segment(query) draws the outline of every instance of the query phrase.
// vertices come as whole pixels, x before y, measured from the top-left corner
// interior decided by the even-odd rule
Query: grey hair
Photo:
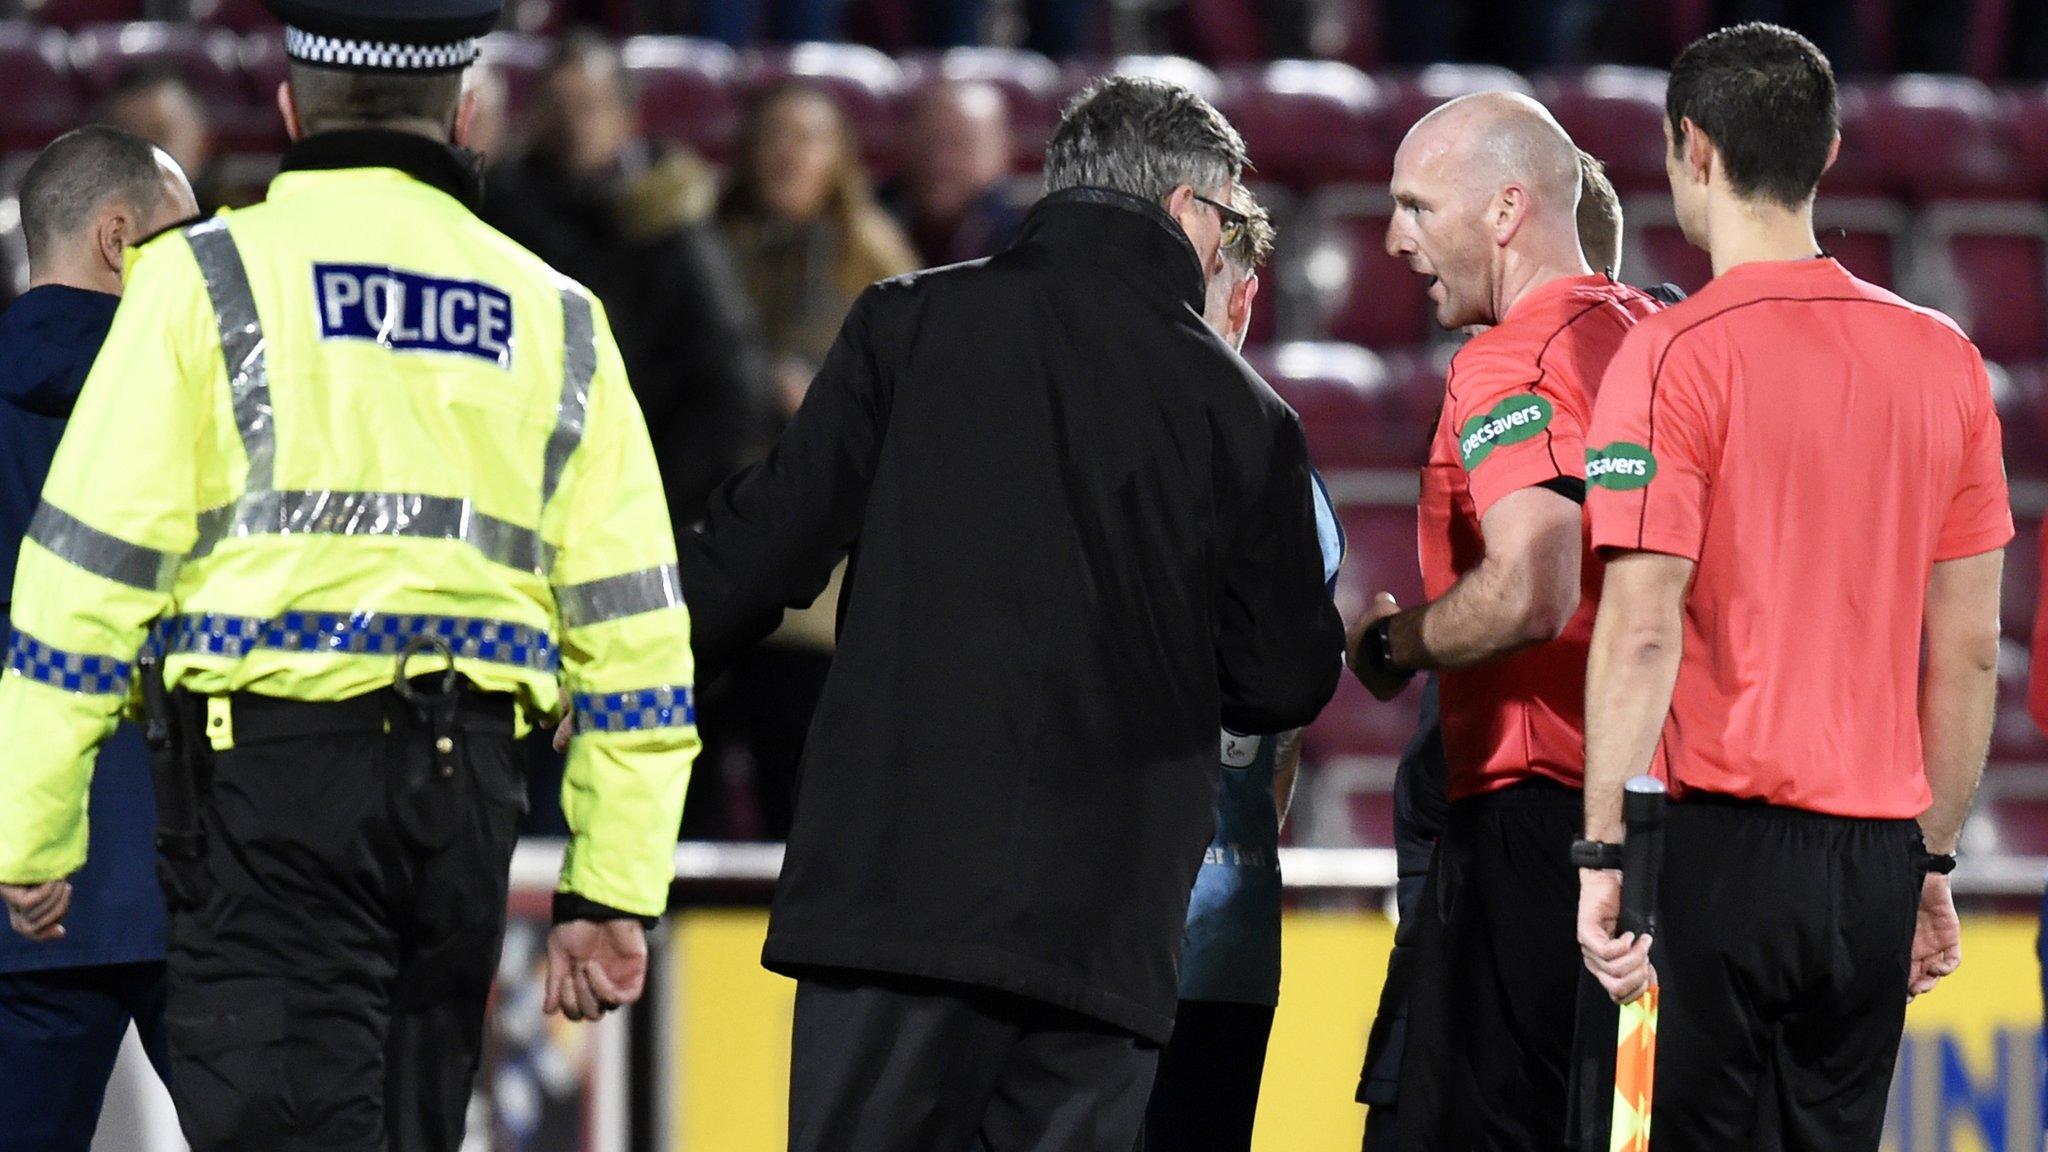
[[[1080,186],[1108,188],[1162,204],[1177,186],[1186,185],[1211,194],[1237,179],[1248,162],[1245,143],[1229,121],[1202,97],[1182,86],[1154,78],[1119,76],[1102,79],[1088,87],[1068,106],[1047,150],[1045,172],[1047,194]]]

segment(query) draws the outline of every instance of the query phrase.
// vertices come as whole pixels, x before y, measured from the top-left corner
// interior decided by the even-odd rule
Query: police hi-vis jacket
[[[400,648],[422,634],[444,639],[467,677],[484,690],[515,693],[534,720],[571,708],[577,721],[561,797],[573,836],[560,887],[602,905],[645,916],[663,912],[686,784],[696,750],[689,623],[676,575],[674,541],[649,439],[603,314],[590,295],[472,215],[474,180],[451,149],[420,137],[354,131],[313,137],[292,149],[266,203],[163,236],[140,249],[108,341],[83,390],[20,559],[0,706],[0,882],[29,883],[67,876],[83,862],[92,749],[111,731],[146,637],[164,646],[169,684],[206,695],[243,691],[309,701],[337,701],[391,685]],[[437,672],[441,660],[423,655],[408,673]]]

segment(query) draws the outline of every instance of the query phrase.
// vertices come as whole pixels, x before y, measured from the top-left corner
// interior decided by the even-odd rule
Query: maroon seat
[[[253,108],[274,104],[278,86],[288,78],[288,61],[281,36],[257,33],[243,36],[238,52],[239,65],[247,92],[248,105]]]
[[[2004,439],[2004,455],[2008,471],[2016,477],[2048,478],[2048,367],[2037,364],[2001,366],[1989,364],[1994,396],[1997,401]]]
[[[639,109],[645,129],[654,136],[680,141],[713,160],[723,160],[729,151],[738,121],[737,77],[739,60],[731,48],[715,41],[663,36],[638,36],[627,40],[620,50],[624,66],[637,87]]]
[[[2035,195],[2048,195],[2048,87],[2037,86],[2010,94],[2004,120],[2010,150],[2030,191]]]
[[[1632,277],[1639,268],[1640,278],[1647,283],[1673,283],[1689,293],[1697,292],[1712,276],[1711,260],[1704,252],[1691,246],[1676,223],[1666,220],[1629,222],[1625,262],[1630,266]]]
[[[1298,188],[1337,182],[1384,184],[1389,177],[1391,157],[1386,148],[1386,95],[1379,84],[1350,65],[1332,61],[1280,61],[1266,65],[1236,69],[1224,76],[1220,108],[1244,136],[1258,177]]]
[[[145,13],[144,0],[26,0],[21,9],[26,16],[40,23],[72,28],[97,23],[134,21],[142,18]]]
[[[967,81],[987,83],[1002,91],[1006,99],[1012,131],[1016,171],[1031,172],[1041,168],[1045,148],[1058,124],[1065,87],[1063,74],[1057,63],[1029,50],[995,47],[963,47],[936,52],[914,53],[900,60],[908,102],[919,91],[935,83]]]
[[[192,18],[199,22],[246,33],[278,33],[281,25],[260,0],[192,0]]]
[[[1904,74],[1865,90],[1869,105],[1857,124],[1858,138],[1852,142],[1878,159],[1888,191],[1915,201],[1949,198],[2018,196],[2024,194],[2027,185],[2011,149],[2004,119],[2006,109],[1987,86],[1971,77]],[[1845,127],[1844,152],[1852,145]]]
[[[1302,279],[1298,289],[1311,299],[1321,332],[1331,338],[1379,349],[1410,348],[1426,343],[1434,329],[1424,279],[1410,272],[1404,263],[1386,254],[1384,238],[1391,210],[1383,192],[1376,189],[1336,189],[1319,195],[1304,217],[1292,273]]]
[[[1580,147],[1604,162],[1611,179],[1620,190],[1664,192],[1668,187],[1664,162],[1665,140],[1663,132],[1665,73],[1657,69],[1604,65],[1573,74],[1557,74],[1545,77],[1537,83],[1537,93]]]
[[[903,90],[903,74],[893,58],[863,44],[807,43],[752,51],[742,55],[738,75],[747,88],[757,89],[783,81],[798,80],[824,91],[836,101],[861,142],[863,152],[870,163],[885,165],[892,160],[895,137],[895,106]]]
[[[271,99],[258,99],[244,74],[242,64],[243,38],[224,28],[162,22],[135,22],[121,25],[96,24],[74,31],[69,46],[71,64],[89,101],[101,101],[127,72],[138,69],[158,69],[173,73],[191,87],[206,110],[218,150],[226,152],[269,152],[283,145],[283,127]]]
[[[1923,216],[1923,229],[1936,248],[1951,297],[1941,302],[1961,322],[1988,358],[2001,362],[2032,362],[2048,358],[2048,213],[2033,205],[1965,205],[1936,205]]]
[[[1863,229],[1842,225],[1842,231],[1836,233],[1823,223],[1821,241],[1824,249],[1832,255],[1848,270],[1863,279],[1889,289],[1895,285],[1895,237],[1891,232],[1873,229]]]
[[[2001,623],[2005,635],[2022,644],[2031,643],[2041,595],[2040,542],[2042,526],[2039,516],[2022,513],[2015,516],[2016,537],[2006,550],[2002,574]]]
[[[1389,156],[1416,120],[1437,106],[1456,97],[1484,91],[1514,91],[1528,94],[1533,91],[1528,81],[1512,70],[1492,65],[1447,63],[1431,65],[1414,72],[1390,74],[1379,78],[1388,87],[1389,103],[1387,118]]]
[[[1412,456],[1405,441],[1396,434],[1401,428],[1399,397],[1385,363],[1368,349],[1343,343],[1302,341],[1253,350],[1248,357],[1264,378],[1300,414],[1314,464],[1327,471],[1362,468],[1397,467],[1409,464]]]
[[[1421,585],[1416,555],[1416,521],[1412,491],[1412,469],[1386,472],[1326,472],[1346,536],[1346,556],[1339,575],[1338,599],[1347,615],[1354,614],[1378,591],[1391,591],[1404,605],[1420,601]],[[1303,754],[1320,765],[1340,757],[1395,757],[1414,730],[1414,702],[1379,704],[1346,672],[1333,699],[1306,733]]]
[[[1418,466],[1427,459],[1429,445],[1445,399],[1445,384],[1450,362],[1458,346],[1449,344],[1383,353],[1392,383],[1394,408],[1398,413],[1401,431],[1389,433],[1400,437],[1407,458]]]
[[[61,31],[12,21],[0,23],[0,151],[25,151],[37,149],[84,121],[81,98],[65,58],[65,39]]]

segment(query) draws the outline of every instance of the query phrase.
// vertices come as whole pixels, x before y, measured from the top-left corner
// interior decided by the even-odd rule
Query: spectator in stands
[[[1088,43],[1096,10],[1096,0],[1025,0],[1011,7],[1024,17],[1027,29],[1024,47],[1055,59],[1065,59],[1081,51]],[[916,37],[921,48],[947,48],[984,44],[987,0],[915,0]]]
[[[100,752],[88,802],[89,848],[85,865],[67,881],[47,885],[49,923],[15,910],[0,941],[0,1147],[72,1152],[90,1145],[115,1057],[132,1020],[152,1064],[164,1075],[168,1058],[165,1024],[165,913],[154,870],[155,810],[148,757],[136,729],[123,725]],[[92,530],[58,511],[38,508],[39,494],[72,407],[111,325],[122,290],[128,248],[197,211],[189,185],[173,159],[141,139],[102,125],[60,136],[28,169],[19,195],[33,287],[0,316],[0,637],[7,634],[17,555],[25,536],[46,548]]]
[[[536,87],[528,130],[531,146],[524,155],[495,169],[486,183],[485,218],[567,275],[587,285],[604,303],[653,440],[677,530],[696,521],[713,486],[742,464],[767,435],[768,375],[754,312],[710,216],[717,189],[708,168],[688,151],[656,144],[642,133],[629,83],[614,47],[597,36],[574,36],[564,40]]]
[[[708,0],[698,5],[698,34],[739,48],[761,43],[788,44],[839,39],[844,0]]]
[[[947,82],[927,88],[916,98],[903,138],[903,176],[885,198],[927,266],[944,265],[991,255],[1009,245],[1026,213],[1007,196],[1004,183],[1009,172],[1012,146],[1006,98],[995,86],[979,82]]]
[[[129,68],[120,75],[102,103],[100,120],[149,142],[166,152],[190,178],[201,209],[209,212],[218,205],[218,174],[213,167],[213,143],[210,116],[198,93],[182,75],[170,66],[146,64]]]
[[[471,67],[468,77],[468,88],[475,98],[475,110],[472,114],[467,148],[492,162],[503,159],[512,143],[508,89],[501,71],[481,59]]]
[[[784,83],[758,93],[748,107],[739,132],[730,184],[719,204],[717,218],[764,324],[768,348],[778,359],[779,392],[786,411],[794,411],[855,297],[872,282],[909,272],[918,264],[907,240],[875,202],[845,117],[827,94],[799,83]]]

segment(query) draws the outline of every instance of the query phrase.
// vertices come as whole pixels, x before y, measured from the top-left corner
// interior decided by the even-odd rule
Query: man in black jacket
[[[708,677],[820,590],[840,555],[853,553],[840,606],[839,650],[806,748],[794,825],[763,957],[768,968],[799,978],[792,1063],[790,1148],[851,1152],[987,1147],[1129,1150],[1134,1144],[1161,1045],[1173,1028],[1178,950],[1189,890],[1214,824],[1216,724],[1261,735],[1307,724],[1334,691],[1343,639],[1323,578],[1305,443],[1297,418],[1201,320],[1206,270],[1243,218],[1227,206],[1246,156],[1236,131],[1200,97],[1163,81],[1117,78],[1094,87],[1071,107],[1047,154],[1047,195],[1009,251],[988,260],[880,283],[858,300],[797,417],[766,461],[722,487],[680,553],[701,675]]]

